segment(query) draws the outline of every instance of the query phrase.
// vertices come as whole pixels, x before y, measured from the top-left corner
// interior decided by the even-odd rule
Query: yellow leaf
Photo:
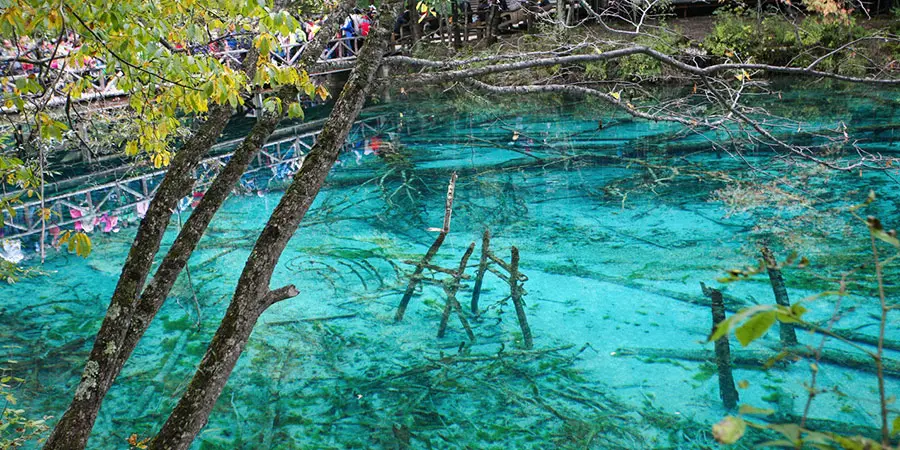
[[[746,430],[746,424],[744,420],[738,417],[728,416],[713,426],[712,430],[713,436],[717,442],[724,444],[732,444],[738,441],[744,434]]]
[[[742,404],[739,408],[739,413],[749,415],[769,415],[774,414],[775,410],[764,408],[758,408],[750,405]]]
[[[325,100],[329,95],[329,93],[326,88],[322,85],[318,85],[315,90],[316,94],[321,98],[319,99]]]

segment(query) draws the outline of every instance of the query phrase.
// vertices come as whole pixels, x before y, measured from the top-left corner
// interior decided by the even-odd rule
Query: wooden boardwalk
[[[3,211],[5,226],[0,230],[2,238],[33,238],[55,226],[63,230],[78,226],[83,229],[102,228],[97,222],[105,216],[128,222],[139,220],[156,191],[166,170],[154,170],[116,179],[114,173],[107,176],[113,180],[94,182],[99,174],[91,174],[62,181],[68,185],[93,185],[46,197],[43,203],[52,213],[45,227],[40,218],[41,201],[34,200],[13,207],[15,215],[11,216],[7,211]],[[301,132],[268,142],[261,150],[242,178],[242,184],[247,189],[255,188],[256,180],[265,179],[288,180],[301,167],[303,159],[315,142],[320,130]],[[182,200],[181,206],[185,209],[202,194],[231,157],[233,149],[242,139],[217,144],[213,149],[210,156],[201,161],[193,175],[197,181],[191,195]],[[386,116],[375,116],[356,123],[347,141],[347,145],[354,145],[376,138],[389,131]],[[44,190],[52,192],[56,190],[53,185],[48,185]],[[282,129],[280,134],[291,133],[291,129]]]

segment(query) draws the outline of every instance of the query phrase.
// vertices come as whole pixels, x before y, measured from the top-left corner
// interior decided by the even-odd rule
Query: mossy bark
[[[162,238],[179,200],[189,194],[194,184],[193,171],[224,129],[233,113],[233,108],[226,104],[211,107],[206,119],[195,132],[176,153],[138,228],[137,233],[124,265],[105,317],[97,336],[72,402],[50,435],[44,448],[48,450],[85,448],[103,399],[121,369],[119,351],[132,324],[138,297],[150,272],[154,257],[159,249]],[[245,71],[252,76],[255,69],[255,55],[245,59]]]
[[[387,30],[380,26],[366,41],[358,57],[356,65],[318,139],[261,233],[245,265],[232,300],[224,318],[185,393],[166,422],[150,444],[150,449],[187,449],[198,433],[205,425],[216,401],[220,395],[259,317],[270,305],[298,294],[292,285],[270,291],[269,285],[273,271],[283,251],[318,193],[363,105],[386,48]]]

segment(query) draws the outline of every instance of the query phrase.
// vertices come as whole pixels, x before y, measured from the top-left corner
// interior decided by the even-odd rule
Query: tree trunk
[[[212,106],[206,119],[175,155],[139,227],[104,319],[95,341],[72,402],[50,435],[44,448],[49,450],[64,449],[84,449],[104,397],[121,369],[117,356],[131,324],[138,296],[145,282],[165,231],[179,200],[188,195],[194,184],[193,172],[202,157],[211,148],[227,124],[233,112],[233,108],[228,104]],[[256,53],[252,52],[245,60],[244,69],[251,79],[255,71]]]
[[[562,30],[565,26],[566,13],[567,5],[567,0],[557,0],[556,4],[557,22],[557,27]]]
[[[500,12],[498,4],[492,4],[489,10],[486,33],[486,40],[484,45],[489,46],[496,42],[496,35],[498,32],[498,25],[500,21]]]
[[[132,326],[119,353],[120,370],[136,346],[167,297],[178,277],[215,214],[230,194],[244,172],[283,118],[288,105],[296,100],[298,89],[291,84],[279,88],[275,95],[283,106],[281,112],[267,113],[258,119],[249,133],[243,140],[225,167],[217,176],[182,228],[150,282],[140,297]],[[329,33],[321,31],[304,50],[298,61],[298,67],[313,67],[327,44]],[[347,1],[341,4],[342,9],[336,13],[329,15],[322,29],[329,30],[352,6],[351,2]]]
[[[280,256],[316,196],[333,164],[363,104],[385,51],[387,31],[382,24],[367,40],[357,60],[356,65],[318,139],[261,233],[240,277],[234,296],[225,316],[183,397],[150,445],[151,449],[187,449],[208,420],[209,414],[226,383],[259,317],[270,305],[298,294],[296,288],[288,286],[273,290],[268,289],[272,274]]]

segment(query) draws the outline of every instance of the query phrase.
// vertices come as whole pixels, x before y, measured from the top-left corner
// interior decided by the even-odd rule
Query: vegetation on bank
[[[533,32],[502,35],[499,44],[489,47],[470,47],[454,50],[447,46],[421,45],[414,50],[414,56],[434,59],[467,56],[487,56],[528,52],[551,51],[576,42],[591,43],[572,50],[574,54],[598,53],[620,48],[623,42],[645,46],[701,67],[725,63],[748,63],[778,66],[805,67],[814,62],[819,70],[849,76],[884,75],[900,71],[900,44],[896,39],[900,32],[900,8],[895,8],[890,14],[869,18],[860,14],[849,14],[839,17],[810,13],[788,14],[776,8],[759,11],[742,3],[733,2],[720,7],[714,13],[712,22],[706,17],[674,18],[664,10],[654,16],[653,24],[635,36],[625,36],[610,32],[602,26],[590,22],[582,26],[559,30],[553,23],[537,24]],[[563,76],[572,81],[612,82],[621,81],[664,83],[679,83],[686,78],[685,73],[646,55],[632,55],[607,61],[590,62],[578,67],[555,66],[501,76],[505,82],[519,77],[522,82],[533,82],[537,79]]]

